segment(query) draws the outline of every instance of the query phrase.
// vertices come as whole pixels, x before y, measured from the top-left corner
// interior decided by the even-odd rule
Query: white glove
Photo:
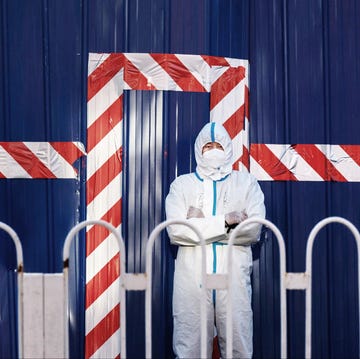
[[[225,227],[228,228],[228,232],[227,230],[228,234],[231,228],[232,229],[236,227],[237,225],[243,221],[248,218],[248,216],[244,209],[243,211],[239,212],[237,211],[233,211],[225,215]]]
[[[187,219],[192,218],[203,218],[205,217],[201,209],[191,206],[190,206],[187,212]]]

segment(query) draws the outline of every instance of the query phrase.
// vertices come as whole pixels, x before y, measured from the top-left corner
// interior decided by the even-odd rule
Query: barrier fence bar
[[[18,320],[17,330],[18,334],[18,354],[19,358],[23,358],[23,334],[22,330],[23,330],[22,324],[23,312],[22,302],[23,292],[23,253],[21,243],[19,238],[16,232],[8,225],[0,221],[0,228],[9,234],[15,245],[17,262],[17,289],[18,294],[17,298]]]
[[[315,240],[316,235],[322,228],[331,223],[339,223],[345,225],[351,232],[356,240],[357,248],[358,270],[358,302],[359,324],[359,337],[360,335],[360,263],[359,265],[360,257],[360,236],[359,232],[353,224],[347,220],[341,217],[329,217],[324,219],[317,223],[310,233],[307,243],[306,254],[306,275],[309,279],[309,283],[308,287],[306,291],[306,321],[305,325],[306,329],[305,338],[305,358],[311,358],[311,338],[312,304],[311,298],[312,292],[312,256],[313,244]],[[360,357],[360,341],[359,343],[359,359]]]
[[[152,251],[155,240],[159,235],[167,226],[176,224],[179,225],[184,225],[192,229],[199,239],[201,247],[202,256],[201,269],[202,267],[201,276],[201,300],[200,304],[201,330],[201,358],[206,358],[206,337],[207,335],[206,318],[206,255],[205,242],[201,234],[194,225],[184,220],[167,220],[156,226],[150,235],[146,247],[146,268],[147,284],[145,302],[145,313],[146,317],[145,322],[146,326],[145,330],[146,336],[146,358],[152,358],[152,316],[151,309],[152,287]]]
[[[65,301],[64,305],[65,311],[65,328],[64,339],[65,337],[64,350],[65,356],[69,358],[69,345],[68,320],[69,315],[68,300],[69,295],[68,292],[68,278],[69,260],[70,246],[73,239],[78,232],[87,226],[92,225],[99,225],[104,227],[114,234],[118,244],[120,253],[120,310],[121,354],[121,358],[126,358],[126,298],[122,283],[121,278],[125,273],[126,264],[125,261],[125,248],[123,240],[120,233],[114,226],[107,222],[102,220],[85,220],[72,228],[66,237],[63,248],[63,265]]]
[[[284,239],[279,229],[271,222],[265,219],[258,217],[249,218],[240,223],[231,233],[228,244],[229,245],[228,258],[228,291],[226,328],[227,343],[226,348],[226,358],[232,358],[232,347],[233,341],[232,322],[232,273],[233,251],[233,243],[238,233],[249,224],[258,223],[265,225],[275,234],[278,243],[280,255],[280,299],[281,321],[280,325],[281,333],[281,358],[287,358],[287,322],[286,315],[287,309],[286,292],[285,283],[284,285],[286,266],[286,259]]]
[[[232,358],[232,344],[233,340],[232,329],[232,318],[231,314],[232,310],[232,262],[233,242],[238,232],[245,226],[252,223],[259,223],[265,225],[271,229],[277,238],[280,254],[280,288],[281,294],[280,298],[281,316],[281,358],[287,358],[287,350],[286,295],[286,291],[284,283],[286,265],[284,240],[278,228],[271,222],[262,218],[252,218],[246,220],[236,227],[230,236],[229,243],[228,274],[206,274],[206,256],[205,241],[201,238],[201,234],[186,221],[169,220],[161,223],[154,229],[149,238],[146,250],[146,270],[148,285],[146,292],[146,357],[151,358],[151,325],[152,321],[151,314],[151,303],[152,289],[151,285],[152,275],[152,253],[153,243],[163,229],[172,224],[181,224],[186,225],[193,229],[200,239],[200,243],[202,248],[202,283],[206,284],[202,286],[201,311],[201,358],[206,357],[206,337],[207,333],[206,322],[206,289],[228,289],[227,314],[227,338],[226,357]]]

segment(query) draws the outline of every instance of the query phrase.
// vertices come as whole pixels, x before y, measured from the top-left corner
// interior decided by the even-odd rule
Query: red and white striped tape
[[[88,72],[88,121],[87,134],[88,138],[87,205],[87,219],[104,219],[120,229],[121,223],[122,120],[123,90],[164,90],[202,92],[210,92],[210,111],[209,120],[222,122],[228,130],[235,143],[241,142],[234,146],[235,160],[234,167],[239,167],[239,161],[248,167],[248,144],[248,137],[246,132],[248,87],[247,78],[248,64],[246,60],[193,55],[167,54],[140,54],[124,53],[96,54],[90,53],[89,57]],[[119,255],[114,238],[103,228],[92,227],[87,230],[86,287],[86,337],[85,354],[86,358],[95,357],[100,358],[104,357],[111,358],[117,357],[120,352],[119,328],[119,289]]]
[[[245,62],[241,66],[233,67],[224,67],[214,68],[213,74],[220,73],[213,79],[211,88],[210,111],[210,117],[211,121],[222,123],[227,130],[233,142],[234,164],[234,169],[241,169],[244,167],[249,170],[249,141],[248,130],[249,126],[248,105],[248,66]]]
[[[250,149],[250,167],[251,173],[260,180],[293,181],[325,181],[348,182],[356,182],[360,181],[360,145],[331,145],[309,144],[283,145],[275,144],[251,144]]]
[[[82,156],[85,155],[84,145],[79,142],[0,142],[0,178],[22,178],[27,179],[45,178],[50,179],[63,178],[78,178],[78,171],[73,167],[73,163]]]
[[[120,229],[121,219],[121,183],[122,159],[121,155],[122,139],[122,100],[124,84],[123,77],[123,56],[119,54],[94,56],[90,54],[89,58],[88,99],[87,149],[88,153],[87,162],[87,219],[103,219]],[[119,331],[120,327],[119,284],[119,254],[114,237],[105,228],[97,226],[87,227],[86,254],[86,269],[85,340],[85,357],[114,358],[120,354],[120,346]]]

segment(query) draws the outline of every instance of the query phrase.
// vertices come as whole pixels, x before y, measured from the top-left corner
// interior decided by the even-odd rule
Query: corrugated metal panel
[[[1,68],[0,107],[1,114],[0,137],[2,141],[84,141],[81,131],[85,118],[86,63],[87,59],[86,51],[82,49],[83,43],[81,9],[81,2],[65,1],[9,1],[5,0],[0,3],[1,38],[0,53]],[[0,214],[0,220],[12,226],[21,239],[24,253],[24,267],[26,272],[62,272],[62,245],[67,233],[81,217],[80,197],[84,187],[80,181],[70,180],[47,180],[1,179],[0,183],[2,203]],[[1,358],[17,357],[14,342],[14,330],[15,316],[3,315],[1,319]],[[78,306],[84,306],[80,289],[83,284],[82,261],[77,258],[79,275],[73,277],[73,294],[72,301]],[[8,286],[8,304],[1,302],[1,311],[15,307],[13,284]],[[80,311],[75,311],[74,324],[77,330],[81,327],[82,315]],[[2,267],[2,278],[6,278],[8,271],[16,267],[12,266]],[[83,249],[76,256],[82,257]],[[80,353],[75,347],[74,354]],[[5,247],[0,243],[1,251]]]
[[[359,51],[359,29],[356,22],[360,9],[356,1],[337,2],[333,1],[251,1],[250,51],[251,73],[251,112],[253,140],[262,143],[358,144],[359,118],[360,113],[356,98],[359,88],[359,68],[357,62]],[[313,342],[313,357],[358,357],[357,284],[356,268],[357,260],[352,239],[347,230],[334,225],[321,232],[315,245],[314,260]],[[335,215],[346,217],[359,229],[359,207],[356,202],[360,189],[358,183],[304,182],[300,183],[262,183],[266,194],[269,219],[278,225],[285,237],[288,257],[287,270],[300,272],[305,270],[305,257],[306,239],[314,225],[323,218]],[[292,292],[289,296],[289,357],[304,357],[304,294]],[[263,328],[255,338],[262,357],[272,345],[267,333]],[[266,304],[260,299],[258,305],[263,315],[260,319],[259,328],[274,321],[272,301],[268,313],[263,309]],[[263,268],[261,263],[260,282],[263,275],[267,282],[271,283],[272,267]],[[272,263],[272,250],[266,242],[264,258]],[[265,293],[272,294],[273,288],[270,284]]]
[[[1,84],[0,89],[1,141],[85,141],[87,52],[154,52],[200,54],[250,59],[251,143],[358,144],[360,106],[357,99],[359,87],[359,7],[356,0],[340,2],[330,1],[188,0],[94,1],[2,0],[0,10],[0,52]],[[209,98],[207,94],[127,92],[125,96],[124,126],[125,164],[124,176],[123,231],[127,246],[128,271],[144,271],[144,243],[153,226],[164,218],[163,199],[173,178],[194,168],[192,147],[197,132],[208,119]],[[14,227],[23,242],[26,271],[52,272],[61,271],[61,247],[67,232],[77,220],[84,218],[84,180],[0,180],[0,191],[3,204],[0,210],[0,220]],[[315,248],[314,327],[313,349],[315,357],[356,357],[358,352],[357,286],[354,248],[349,233],[336,225],[322,232]],[[305,182],[261,182],[266,198],[268,218],[280,228],[286,240],[288,271],[305,271],[306,239],[312,227],[323,217],[337,215],[347,218],[359,228],[359,185],[355,183]],[[280,357],[279,331],[278,253],[271,235],[254,248],[254,357]],[[157,325],[153,357],[171,357],[171,303],[173,251],[165,240],[155,248],[156,263],[154,313]],[[12,271],[12,247],[1,233],[1,281],[7,289],[1,297],[0,357],[13,357],[15,352],[14,307],[15,292]],[[72,306],[76,319],[72,324],[72,357],[83,357],[83,343],[77,339],[84,336],[83,322],[84,246],[78,243],[73,260],[74,267]],[[289,357],[304,357],[304,294],[292,292],[289,296]],[[143,330],[143,295],[132,293],[129,297],[128,355],[135,358],[144,351],[143,343],[136,339]]]

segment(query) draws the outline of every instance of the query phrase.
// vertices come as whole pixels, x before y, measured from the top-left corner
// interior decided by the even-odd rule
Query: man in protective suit
[[[188,220],[200,231],[206,243],[207,273],[227,273],[228,240],[232,229],[246,218],[257,217],[265,218],[264,196],[256,179],[246,171],[232,171],[233,156],[231,139],[223,126],[214,122],[205,125],[196,138],[194,149],[197,164],[196,172],[179,176],[171,184],[169,193],[166,198],[166,218]],[[174,324],[173,347],[177,358],[200,358],[200,306],[201,284],[201,249],[198,237],[189,227],[182,225],[173,225],[168,227],[168,233],[172,244],[179,245],[175,267],[173,301],[173,316]],[[251,358],[253,350],[252,336],[253,328],[251,301],[251,287],[252,253],[250,245],[259,239],[262,225],[255,223],[246,225],[234,242],[233,253],[233,358]],[[207,354],[211,358],[214,328],[216,327],[220,351],[223,358],[226,354],[226,290],[209,290],[207,301]]]

